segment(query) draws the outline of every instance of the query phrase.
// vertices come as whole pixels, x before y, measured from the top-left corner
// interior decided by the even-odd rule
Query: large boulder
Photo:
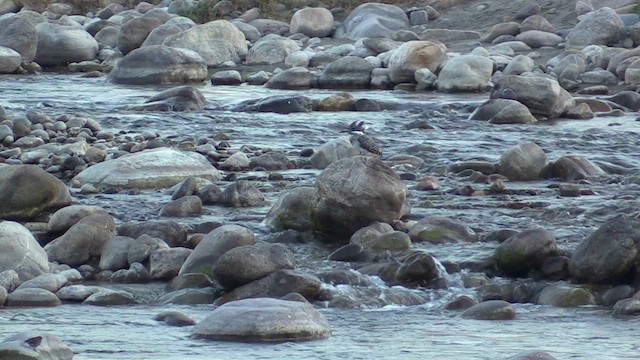
[[[140,222],[128,222],[119,226],[119,235],[126,236],[136,239],[143,235],[147,235],[154,238],[160,239],[172,247],[182,246],[186,246],[187,242],[187,226],[174,221],[144,221]]]
[[[577,47],[582,48],[591,45],[611,45],[621,40],[621,35],[625,32],[625,27],[624,23],[618,14],[612,8],[604,7],[595,11],[588,13],[571,31],[567,36],[565,43],[567,48]]]
[[[521,41],[532,48],[539,48],[545,46],[555,47],[556,46],[563,41],[562,37],[554,33],[545,31],[535,30],[530,30],[519,33],[515,38],[516,41]]]
[[[354,56],[345,56],[329,64],[320,75],[318,79],[318,87],[323,88],[370,88],[371,74],[374,68],[372,64],[362,58]]]
[[[537,122],[537,120],[525,105],[515,100],[498,98],[489,100],[478,107],[469,117],[470,120],[481,120],[496,124],[524,124]]]
[[[562,115],[569,109],[575,107],[575,102],[571,94],[561,87],[558,81],[544,76],[533,76],[507,75],[499,81],[499,86],[502,90],[507,88],[512,90],[517,100],[527,106],[533,115],[536,115],[551,118],[556,118]]]
[[[501,156],[498,165],[499,173],[507,177],[513,181],[523,181],[534,180],[542,178],[547,164],[547,157],[543,149],[538,145],[534,143],[524,143],[510,148]]]
[[[154,17],[138,17],[130,20],[125,23],[120,27],[118,35],[117,46],[121,53],[125,55],[141,46],[151,32],[156,28],[162,24],[162,21]]]
[[[22,60],[21,55],[13,49],[6,47],[0,45],[0,74],[10,74],[16,72],[20,67]]]
[[[34,61],[43,66],[65,66],[72,62],[78,62],[95,59],[98,52],[99,46],[96,40],[87,32],[83,29],[70,26],[59,25],[45,22],[36,25],[37,37],[38,43]]]
[[[314,214],[314,223],[319,231],[335,234],[339,239],[348,239],[355,231],[375,221],[388,222],[401,218],[405,211],[405,202],[407,195],[407,188],[396,173],[379,159],[366,156],[355,156],[334,162],[322,171],[318,177],[316,183],[317,208]]]
[[[97,213],[107,213],[104,209],[98,206],[84,205],[71,205],[60,209],[51,215],[47,224],[47,232],[53,234],[57,234],[65,232],[72,226],[85,217]]]
[[[68,188],[58,179],[35,165],[15,165],[13,166],[5,165],[0,167],[0,218],[9,219],[29,219],[50,211],[69,205],[72,201]]]
[[[640,221],[636,218],[622,215],[609,220],[593,233],[581,242],[573,253],[569,265],[570,272],[576,279],[596,283],[610,283],[619,281],[630,273],[636,266],[638,259],[638,248],[640,244]]]
[[[496,249],[494,257],[497,268],[503,273],[509,276],[515,277],[527,275],[531,271],[538,270],[545,258],[556,255],[557,249],[554,235],[549,231],[542,229],[533,229],[523,231],[510,237],[499,245]]]
[[[5,359],[12,359],[35,360],[45,359],[52,360],[71,360],[74,354],[71,348],[56,336],[52,334],[40,331],[27,331],[12,335],[7,338],[0,343],[0,358]]]
[[[91,166],[77,175],[73,180],[83,184],[91,184],[99,188],[113,187],[130,188],[159,188],[173,186],[188,177],[199,177],[214,181],[219,179],[219,173],[204,156],[193,152],[183,152],[167,148],[159,148],[126,155]]]
[[[363,38],[388,37],[392,37],[396,31],[406,29],[410,27],[410,23],[405,11],[395,5],[391,5],[378,3],[367,3],[357,6],[337,29],[335,36],[341,38],[349,38],[353,40],[357,40]]]
[[[240,246],[254,245],[256,241],[254,233],[250,230],[244,227],[237,225],[223,225],[209,232],[198,244],[186,260],[180,270],[179,275],[190,273],[204,273],[210,275],[212,274],[212,268],[215,263],[224,253],[233,248]]]
[[[86,263],[92,257],[97,257],[101,255],[104,246],[106,242],[116,235],[116,228],[114,220],[109,214],[97,213],[84,218],[74,225],[60,237],[47,244],[44,248],[50,261],[54,261],[73,266],[78,266]]]
[[[115,271],[128,268],[129,264],[128,259],[128,254],[130,246],[135,242],[135,239],[127,236],[115,236],[105,242],[101,254],[99,265],[99,270],[106,270]]]
[[[247,44],[244,34],[233,24],[225,20],[216,20],[205,24],[196,26],[185,31],[170,36],[165,39],[163,44],[167,46],[192,50],[200,55],[208,66],[217,66],[225,62],[230,61],[238,62],[247,55]]]
[[[453,58],[445,62],[438,76],[437,83],[438,91],[453,92],[483,91],[488,88],[491,82],[491,76],[493,72],[493,62],[489,57],[474,55],[462,55]]]
[[[0,46],[8,47],[19,53],[23,62],[31,62],[35,57],[38,44],[38,38],[36,29],[34,24],[21,17],[16,16],[0,17]]]
[[[461,315],[461,317],[466,319],[485,320],[512,320],[516,318],[515,308],[508,302],[500,300],[488,300],[490,301],[485,301],[472,306],[466,310]]]
[[[140,85],[151,84],[202,82],[207,78],[207,67],[206,63],[199,54],[191,50],[175,48],[161,45],[155,45],[151,46],[147,46],[134,50],[118,61],[108,76],[111,82],[118,83]]]
[[[312,166],[317,169],[323,169],[332,163],[341,159],[350,157],[358,154],[358,151],[352,145],[348,137],[339,137],[321,145],[311,157],[310,160]]]
[[[568,181],[573,182],[586,179],[606,176],[606,172],[596,164],[581,156],[563,156],[557,160],[551,165],[550,176],[561,179],[563,181]]]
[[[447,59],[446,50],[446,46],[442,43],[430,41],[408,41],[393,51],[389,59],[389,77],[393,83],[415,82],[415,71],[422,68],[426,68],[435,73],[441,64]]]
[[[326,37],[330,35],[333,28],[334,19],[332,14],[328,9],[320,7],[314,8],[304,8],[295,12],[292,17],[290,23],[290,31],[292,34],[301,33],[309,37]]]
[[[301,89],[315,87],[317,80],[317,76],[304,67],[294,67],[280,72],[275,75],[264,84],[265,87],[279,89]]]
[[[194,27],[195,23],[182,22],[184,23],[166,23],[159,26],[153,29],[149,34],[144,41],[141,46],[162,45],[166,39],[170,36],[174,35]]]
[[[283,63],[287,56],[295,52],[300,50],[300,49],[296,42],[288,38],[272,34],[264,37],[255,43],[249,50],[246,57],[246,61],[247,65],[266,64],[272,64]]]
[[[265,223],[271,228],[276,231],[281,231],[289,229],[300,231],[307,231],[312,229],[312,214],[315,207],[315,189],[312,187],[297,187],[286,193],[271,207],[265,219]]]
[[[280,269],[293,269],[295,264],[293,253],[286,246],[279,244],[257,244],[250,246],[240,246],[229,250],[220,256],[213,266],[213,277],[219,284],[228,289],[232,289],[249,283],[264,277]]]
[[[47,255],[44,250],[29,231],[25,227],[18,223],[9,221],[4,221],[0,223],[0,273],[7,270],[12,270],[17,273],[21,281],[29,280],[49,271],[49,265]]]
[[[217,308],[208,316],[197,324],[192,333],[197,337],[215,340],[256,342],[254,341],[271,342],[313,340],[326,338],[330,336],[329,326],[323,315],[319,312],[309,303],[266,298],[257,298],[234,301],[223,305]]]

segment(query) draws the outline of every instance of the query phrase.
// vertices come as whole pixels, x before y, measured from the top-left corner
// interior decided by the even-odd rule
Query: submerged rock
[[[204,156],[193,152],[184,152],[167,148],[157,148],[136,153],[128,154],[118,158],[100,163],[90,167],[78,174],[73,180],[78,182],[82,185],[91,184],[99,188],[113,187],[128,188],[154,188],[169,187],[176,184],[190,176],[203,178],[214,181],[220,177],[219,173]]]
[[[320,312],[308,303],[265,298],[258,298],[234,301],[223,305],[215,309],[211,314],[196,325],[193,331],[194,336],[211,340],[276,342],[313,340],[327,338],[331,333],[327,322]]]
[[[472,306],[466,310],[461,315],[462,318],[479,320],[512,320],[516,318],[516,313],[514,307],[508,302],[500,300],[488,300]]]
[[[46,332],[36,331],[28,331],[9,336],[0,343],[0,358],[4,359],[37,360],[71,360],[74,356],[72,349],[55,335]]]
[[[181,112],[200,111],[208,104],[205,98],[199,90],[191,86],[180,86],[166,90],[146,100],[144,104],[131,106],[130,109],[136,111],[177,111]]]

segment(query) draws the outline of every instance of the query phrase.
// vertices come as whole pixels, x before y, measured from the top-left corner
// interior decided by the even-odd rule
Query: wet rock
[[[322,145],[317,150],[311,157],[310,160],[312,166],[317,169],[324,169],[332,163],[341,159],[357,155],[357,150],[352,146],[348,137],[338,137],[340,138],[333,139]]]
[[[191,86],[180,86],[165,90],[156,95],[146,100],[144,104],[132,106],[128,109],[136,111],[176,111],[181,112],[202,111],[207,104],[207,101],[199,90]]]
[[[355,262],[365,261],[369,257],[365,250],[363,246],[358,244],[348,244],[339,248],[333,252],[328,256],[328,260],[336,261]]]
[[[293,163],[284,153],[275,151],[271,151],[251,159],[250,167],[254,168],[259,167],[263,168],[269,171],[278,170],[285,170],[290,169],[296,167]]]
[[[582,156],[563,156],[551,165],[551,176],[566,181],[577,181],[594,177],[599,177],[606,176],[606,172],[598,166]]]
[[[180,327],[185,326],[191,326],[196,325],[197,322],[191,317],[183,312],[177,311],[165,311],[156,315],[153,319],[157,321],[165,322],[168,326],[176,326]]]
[[[357,230],[373,221],[390,222],[401,217],[406,209],[404,205],[407,192],[407,188],[396,173],[379,159],[365,156],[355,156],[332,163],[319,175],[316,182],[317,206],[314,216],[314,224],[318,230],[336,235],[340,238],[348,238]]]
[[[235,247],[255,244],[255,236],[252,231],[244,227],[236,225],[223,225],[213,230],[209,233],[201,240],[187,259],[180,270],[179,275],[196,272],[208,274],[211,274],[211,268],[216,261],[227,251]]]
[[[389,59],[389,77],[392,82],[397,84],[407,82],[414,82],[416,69],[428,68],[432,73],[436,73],[440,65],[447,59],[446,52],[446,47],[442,43],[429,41],[410,41],[395,49]]]
[[[541,291],[536,302],[538,305],[548,305],[558,307],[575,307],[589,305],[595,305],[596,303],[595,299],[592,293],[586,289],[559,284],[554,284],[546,287]]]
[[[192,195],[182,197],[167,204],[162,207],[159,214],[160,216],[177,217],[188,217],[200,215],[202,212],[202,200],[198,196]]]
[[[323,273],[317,276],[324,282],[333,285],[340,285],[365,286],[369,286],[373,285],[372,281],[366,276],[352,269],[346,270],[334,270]]]
[[[597,283],[610,283],[618,281],[629,273],[635,265],[638,255],[638,245],[640,241],[640,222],[636,219],[621,215],[606,222],[597,230],[581,242],[573,253],[569,267],[571,274],[578,280]]]
[[[537,122],[537,120],[531,113],[527,107],[521,103],[515,100],[505,99],[491,99],[479,106],[469,117],[470,120],[483,120],[495,124],[524,124]]]
[[[56,295],[60,300],[70,302],[82,302],[90,296],[100,291],[104,291],[100,287],[96,286],[74,285],[70,285],[62,288],[57,291]]]
[[[507,177],[513,181],[523,181],[540,179],[547,164],[547,159],[546,155],[541,147],[534,143],[525,143],[510,148],[500,157],[499,164],[499,173]]]
[[[36,307],[52,307],[61,305],[60,299],[53,293],[47,290],[39,288],[28,288],[24,289],[17,289],[8,295],[6,303],[6,306],[15,307],[31,306]]]
[[[149,257],[149,271],[150,275],[153,280],[169,280],[177,276],[182,266],[191,253],[191,249],[178,247],[176,248],[164,249],[164,248],[153,251]]]
[[[286,295],[290,293],[299,293],[307,299],[312,300],[316,299],[321,289],[321,281],[315,276],[293,270],[284,269],[272,273],[267,276],[237,288],[215,300],[215,305],[220,305],[241,299],[264,297],[278,298]]]
[[[562,37],[554,33],[545,31],[535,30],[530,30],[519,33],[515,38],[516,41],[521,41],[532,48],[538,48],[547,46],[551,47],[555,47],[563,41]]]
[[[356,7],[335,31],[335,37],[344,38],[355,40],[363,38],[391,37],[396,31],[410,28],[410,23],[405,11],[394,5],[375,3],[366,3]]]
[[[448,60],[444,64],[439,74],[437,81],[437,86],[439,91],[454,92],[483,91],[488,88],[493,70],[493,63],[491,59],[487,57],[474,55],[461,55]]]
[[[177,83],[200,82],[204,81],[207,77],[207,65],[199,54],[190,50],[176,48],[160,45],[154,45],[152,46],[147,46],[134,50],[118,61],[112,70],[109,75],[109,80],[115,83],[137,85],[154,84]]]
[[[250,182],[246,180],[239,180],[225,188],[220,197],[220,203],[227,206],[234,207],[244,207],[259,206],[265,203],[264,195]]]
[[[228,303],[217,308],[207,317],[195,326],[193,334],[197,337],[215,340],[240,341],[253,341],[270,342],[314,340],[330,337],[329,325],[322,315],[312,305],[302,302],[263,298],[241,300]]]
[[[204,205],[207,205],[219,203],[222,192],[222,190],[219,186],[212,184],[203,186],[199,189],[196,195],[201,198]]]
[[[123,269],[113,272],[109,278],[111,282],[118,283],[146,283],[151,281],[151,277],[147,269],[140,263],[135,262],[130,265],[128,269]]]
[[[330,291],[330,299],[328,303],[328,308],[347,308],[351,309],[374,308],[380,308],[391,305],[408,306],[414,306],[424,304],[429,301],[429,297],[415,290],[401,287],[386,288],[364,287],[356,287],[348,293],[338,291]]]
[[[264,277],[280,269],[293,269],[295,264],[293,254],[286,246],[279,244],[258,244],[251,246],[241,246],[231,249],[223,254],[215,263],[213,267],[213,277],[219,284],[228,289],[233,289]]]
[[[225,71],[220,71],[213,74],[211,78],[211,85],[240,85],[242,82],[242,78],[240,73],[236,70],[223,70]]]
[[[477,240],[477,234],[469,227],[461,223],[445,217],[433,216],[419,220],[409,231],[409,236],[413,242],[429,242],[435,244],[466,242],[472,242]]]
[[[632,111],[636,111],[640,110],[640,94],[632,91],[621,91],[608,99],[615,103],[623,106],[632,110]]]
[[[371,74],[374,67],[369,62],[362,58],[354,56],[345,56],[329,64],[320,75],[318,79],[318,87],[323,88],[339,89],[348,88],[369,88],[371,80]]]
[[[316,75],[304,67],[293,67],[293,68],[285,70],[272,77],[263,85],[268,88],[283,89],[302,89],[314,87],[316,86],[317,79]]]
[[[187,230],[186,226],[174,221],[144,221],[140,222],[129,222],[122,224],[119,228],[119,235],[126,236],[136,239],[143,235],[147,235],[154,238],[161,239],[171,247],[184,246],[187,242]]]
[[[45,22],[36,25],[38,43],[34,61],[43,66],[56,66],[61,65],[65,66],[69,63],[95,59],[98,52],[98,44],[94,38],[88,33],[82,29],[78,29],[74,27],[54,24]]]
[[[215,20],[189,29],[170,36],[165,39],[163,45],[171,47],[181,48],[193,51],[199,54],[205,62],[206,66],[218,66],[224,62],[231,61],[237,63],[248,54],[248,50],[244,34],[233,24],[225,20]]]
[[[38,359],[64,360],[71,360],[74,356],[72,349],[55,335],[46,332],[38,331],[29,331],[11,335],[0,343],[0,358],[7,359],[40,360]]]
[[[22,60],[19,53],[9,48],[0,45],[0,74],[8,74],[16,72],[20,66]]]
[[[125,55],[140,47],[151,32],[158,26],[162,25],[162,21],[156,18],[150,17],[139,17],[129,20],[120,27],[118,35],[118,48],[123,55]]]
[[[57,209],[70,204],[72,200],[68,189],[62,182],[39,167],[34,165],[16,165],[12,166],[0,166],[0,218],[9,219],[29,219],[40,215],[48,211]]]
[[[482,302],[471,307],[464,311],[461,315],[462,318],[480,320],[514,320],[516,317],[516,313],[514,308],[510,303],[500,300],[491,300]]]
[[[628,298],[626,299],[622,299],[616,302],[613,308],[613,315],[616,316],[632,315],[636,315],[640,314],[640,300],[632,298]]]
[[[162,239],[156,238],[150,236],[146,234],[144,234],[139,237],[133,241],[129,247],[127,254],[127,260],[128,264],[141,263],[145,263],[150,256],[153,252],[159,249],[168,249],[169,247]]]
[[[283,195],[270,209],[265,219],[265,223],[271,228],[276,231],[280,231],[288,229],[292,229],[300,231],[312,230],[312,213],[315,206],[315,189],[312,187],[299,187],[291,190]]]
[[[16,290],[34,288],[38,288],[47,290],[53,293],[57,292],[61,288],[68,283],[67,278],[63,275],[59,274],[45,273],[26,281],[21,284]]]
[[[355,232],[351,237],[349,241],[350,244],[355,244],[367,247],[382,235],[384,234],[393,232],[394,230],[392,226],[386,223],[378,222],[373,222],[372,224],[362,228]]]
[[[250,161],[246,154],[240,151],[233,154],[222,162],[219,166],[222,170],[234,170],[238,171],[239,170],[248,168],[250,164]]]
[[[174,190],[171,198],[172,200],[176,200],[183,197],[192,195],[196,192],[198,185],[198,180],[194,177],[189,177],[174,186]]]
[[[450,301],[445,305],[445,309],[448,310],[452,311],[459,310],[465,310],[477,304],[477,301],[470,297],[466,295],[461,295]]]
[[[534,350],[532,351],[528,351],[519,353],[508,358],[505,360],[558,360],[546,351],[540,351]]]
[[[185,288],[187,289],[178,290],[164,295],[158,299],[158,303],[162,305],[173,304],[184,305],[207,304],[211,304],[219,295],[219,290],[211,288],[198,289],[190,288]]]
[[[107,213],[104,209],[98,206],[82,205],[70,205],[57,211],[51,216],[47,225],[47,232],[52,233],[63,233],[82,219],[90,215],[97,213]]]
[[[0,274],[4,274],[0,279],[0,285],[4,287],[8,290],[13,290],[12,284],[16,284],[11,279],[18,276],[21,281],[29,280],[49,271],[49,265],[46,253],[27,228],[18,223],[10,221],[0,222]]]
[[[533,115],[556,118],[575,105],[573,98],[567,91],[563,89],[557,81],[541,76],[532,76],[506,75],[499,83],[500,88],[509,88],[514,92],[517,100],[527,106]]]
[[[133,295],[126,291],[118,290],[108,290],[100,291],[90,296],[81,303],[85,305],[104,306],[129,305],[135,305],[140,304]]]
[[[262,112],[271,112],[283,114],[286,114],[298,112],[309,112],[313,110],[313,100],[305,96],[295,96],[283,95],[281,96],[272,96],[264,98],[249,100],[241,103],[233,107],[231,111]]]
[[[264,37],[255,43],[249,50],[247,54],[246,61],[248,65],[265,64],[271,64],[284,63],[285,58],[292,53],[300,50],[300,49],[296,42],[290,39],[275,35],[272,35]]]
[[[612,306],[620,300],[633,297],[635,290],[634,288],[628,285],[619,285],[605,291],[598,299],[598,304],[605,306]]]
[[[512,236],[503,242],[497,247],[494,257],[497,267],[500,271],[509,276],[516,277],[525,275],[530,271],[539,269],[544,259],[550,256],[556,255],[557,249],[554,235],[549,231],[542,229],[529,229]]]
[[[441,269],[440,263],[432,256],[426,253],[420,252],[415,252],[407,257],[399,266],[396,273],[396,281],[406,286],[416,287],[414,286],[428,287],[437,286],[437,280],[443,276],[444,269]]]
[[[333,15],[328,9],[320,7],[306,7],[308,8],[301,9],[295,12],[292,17],[290,23],[290,34],[301,33],[310,37],[326,37],[330,35],[333,29],[334,20]]]
[[[204,156],[193,152],[183,152],[167,148],[156,148],[126,155],[89,167],[72,179],[84,185],[88,183],[100,188],[114,187],[129,188],[149,188],[168,187],[174,185],[189,176],[200,177],[214,181],[218,179],[220,175]]]
[[[590,45],[608,45],[619,41],[625,26],[623,22],[615,11],[608,7],[604,7],[595,11],[588,13],[571,31],[566,37],[566,48],[579,47],[584,47]]]
[[[79,221],[60,237],[47,244],[44,248],[50,261],[55,261],[73,266],[78,266],[84,264],[93,256],[100,256],[105,243],[116,234],[116,228],[114,220],[111,216],[106,214],[97,213],[88,216]]]

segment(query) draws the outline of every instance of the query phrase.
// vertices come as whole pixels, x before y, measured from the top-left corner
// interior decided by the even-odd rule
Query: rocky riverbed
[[[422,358],[427,351],[443,358],[634,358],[635,316],[640,310],[637,292],[639,128],[636,115],[640,105],[637,48],[640,19],[629,1],[523,2],[461,5],[454,1],[415,7],[368,3],[349,11],[319,7],[294,9],[282,5],[278,20],[261,18],[262,2],[246,9],[223,0],[215,4],[217,20],[199,24],[182,15],[197,14],[198,5],[184,0],[137,4],[133,10],[113,0],[84,17],[74,5],[0,1],[0,76],[0,219],[0,328],[2,356],[57,359],[200,358],[214,354],[221,358],[370,358],[374,348],[379,357]],[[381,148],[382,156],[365,152],[345,130],[356,121],[365,121],[367,136]],[[459,20],[477,18],[475,28]]]

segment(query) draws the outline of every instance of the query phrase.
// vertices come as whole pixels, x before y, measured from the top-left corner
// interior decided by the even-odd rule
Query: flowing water
[[[530,125],[493,125],[467,119],[470,109],[488,98],[486,94],[460,95],[374,91],[351,92],[355,98],[368,98],[396,105],[399,110],[375,112],[305,113],[288,114],[230,112],[220,109],[241,101],[278,94],[301,94],[320,99],[337,91],[286,92],[248,86],[226,87],[199,86],[210,105],[203,113],[140,113],[124,110],[127,105],[138,104],[167,87],[153,86],[118,86],[99,79],[86,79],[71,75],[46,74],[39,76],[0,76],[0,102],[10,114],[23,114],[28,108],[39,108],[53,117],[64,114],[88,116],[100,121],[104,130],[133,136],[150,129],[175,142],[226,133],[235,150],[246,145],[283,151],[296,160],[301,149],[314,148],[335,137],[349,123],[357,119],[369,123],[369,133],[384,143],[385,156],[410,153],[425,161],[419,169],[397,166],[398,172],[412,172],[419,178],[434,173],[441,182],[442,190],[426,192],[411,190],[416,181],[407,180],[413,217],[446,216],[469,225],[480,234],[499,229],[543,227],[553,232],[560,247],[571,249],[612,215],[638,211],[640,152],[640,125],[631,112],[622,117],[547,122]],[[637,359],[639,319],[614,319],[609,310],[597,307],[563,309],[516,303],[517,321],[465,321],[442,309],[444,303],[456,294],[473,294],[473,290],[460,288],[459,274],[453,274],[448,290],[418,290],[432,299],[426,305],[354,309],[321,308],[331,325],[333,336],[324,341],[264,345],[191,340],[189,329],[168,327],[154,322],[153,315],[165,310],[181,310],[200,320],[211,310],[211,306],[155,306],[99,307],[68,305],[54,308],[20,309],[0,309],[0,338],[24,330],[49,331],[59,336],[78,353],[76,359],[288,359],[297,358],[332,359],[425,359],[500,359],[528,349],[546,349],[559,359]],[[530,141],[541,145],[551,161],[565,155],[582,155],[606,168],[610,178],[577,184],[582,189],[592,190],[594,194],[572,198],[558,197],[555,181],[507,183],[507,189],[519,190],[518,195],[464,196],[452,191],[469,185],[480,191],[490,185],[473,183],[464,177],[443,170],[453,163],[464,161],[496,161],[508,147]],[[159,208],[171,199],[165,191],[142,191],[139,195],[113,194],[85,195],[74,193],[77,203],[101,205],[119,221],[156,219]],[[211,220],[248,226],[262,239],[269,233],[261,222],[269,206],[243,209],[207,206],[202,217],[179,220],[192,225]],[[312,184],[319,171],[308,169],[281,171],[285,179],[271,181],[264,172],[240,172],[237,177],[249,179],[262,190],[271,203],[289,188]],[[419,245],[440,260],[456,261],[479,260],[493,253],[496,243]],[[298,244],[293,249],[300,267],[312,272],[347,267],[324,259],[333,250],[317,244]],[[434,130],[407,128],[407,123],[426,120]],[[147,285],[144,291],[154,294],[162,285]]]

